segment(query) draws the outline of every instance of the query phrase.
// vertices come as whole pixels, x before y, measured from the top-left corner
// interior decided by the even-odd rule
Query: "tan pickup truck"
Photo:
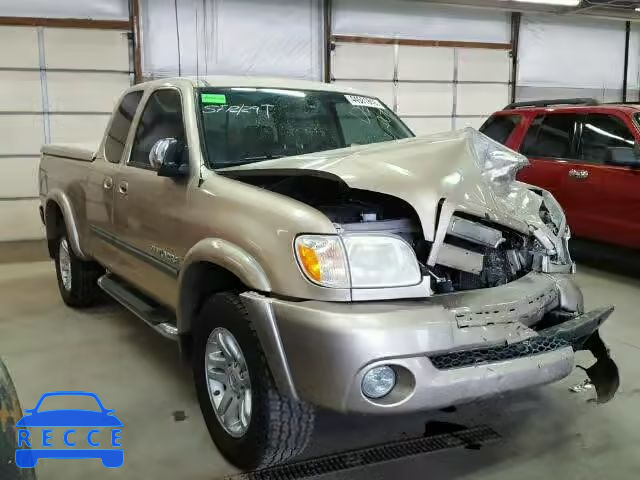
[[[39,176],[41,211],[63,301],[76,308],[92,304],[101,288],[161,334],[176,341],[192,365],[197,394],[208,429],[219,450],[235,465],[247,469],[284,462],[302,451],[312,435],[316,406],[345,413],[394,414],[441,408],[567,377],[574,366],[574,350],[590,349],[598,360],[588,372],[595,380],[600,402],[612,397],[618,386],[617,370],[596,330],[614,309],[610,306],[584,313],[582,294],[572,278],[574,266],[568,251],[569,230],[562,210],[549,193],[513,180],[527,159],[471,129],[418,138],[379,99],[331,85],[303,81],[234,77],[172,78],[136,85],[122,95],[98,149],[51,144],[43,147]]]

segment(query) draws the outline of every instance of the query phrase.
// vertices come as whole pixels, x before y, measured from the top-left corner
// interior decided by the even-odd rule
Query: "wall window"
[[[574,156],[573,149],[573,140],[575,132],[575,127],[578,115],[572,114],[551,114],[544,116],[540,116],[536,118],[530,127],[525,139],[521,150],[523,154],[533,157],[548,158],[571,158]]]
[[[182,110],[181,99],[179,92],[173,89],[157,90],[150,96],[146,104],[135,134],[130,161],[132,165],[151,169],[149,154],[153,146],[158,140],[166,138],[173,138],[185,143],[185,134]]]
[[[124,96],[118,108],[113,115],[113,120],[106,136],[105,145],[105,156],[108,161],[114,163],[118,163],[121,161],[130,127],[143,93],[142,91],[133,91]]]

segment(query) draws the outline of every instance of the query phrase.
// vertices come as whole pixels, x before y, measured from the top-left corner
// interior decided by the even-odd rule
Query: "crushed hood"
[[[411,204],[419,216],[426,240],[434,240],[439,204],[443,199],[452,209],[483,217],[525,233],[530,225],[543,226],[539,213],[542,197],[529,189],[528,185],[515,181],[515,173],[529,162],[524,157],[470,128],[452,132],[289,157],[221,169],[217,171],[230,175],[283,173],[295,175],[297,171],[306,172],[313,171],[338,177],[351,188],[380,192],[400,198]]]

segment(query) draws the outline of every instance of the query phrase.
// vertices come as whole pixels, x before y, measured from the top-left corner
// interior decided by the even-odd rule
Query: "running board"
[[[140,295],[136,290],[120,281],[111,274],[105,274],[99,278],[97,282],[101,289],[163,336],[172,340],[178,341],[178,331],[175,323],[175,319],[166,313],[152,301]]]

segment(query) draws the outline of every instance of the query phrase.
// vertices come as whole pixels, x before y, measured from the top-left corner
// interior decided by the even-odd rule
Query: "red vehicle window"
[[[575,158],[573,145],[576,128],[577,115],[573,114],[550,114],[543,116],[539,116],[535,118],[527,133],[522,145],[521,152],[528,156],[543,158]]]
[[[496,141],[502,144],[506,143],[509,137],[515,128],[519,123],[521,119],[521,115],[495,115],[491,117],[480,127],[479,131]]]
[[[583,124],[580,157],[581,161],[585,163],[600,164],[613,164],[617,163],[621,160],[627,159],[632,162],[634,158],[634,146],[635,142],[633,134],[622,120],[612,115],[600,114],[589,114]]]

